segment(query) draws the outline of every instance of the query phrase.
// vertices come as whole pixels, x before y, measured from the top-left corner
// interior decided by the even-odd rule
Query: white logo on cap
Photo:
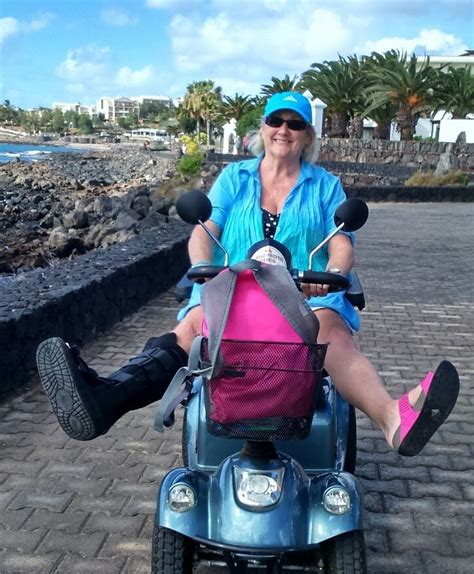
[[[291,95],[284,97],[284,101],[291,101],[297,103],[297,101],[295,97]]]

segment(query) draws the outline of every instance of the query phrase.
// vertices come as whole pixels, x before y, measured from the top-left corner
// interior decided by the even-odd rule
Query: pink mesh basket
[[[220,367],[218,375],[206,381],[205,391],[208,429],[210,433],[220,436],[258,440],[278,440],[301,439],[308,435],[311,425],[317,386],[320,381],[327,345],[257,341],[246,341],[223,339],[220,345]],[[201,356],[204,363],[210,362],[207,339],[203,339]]]

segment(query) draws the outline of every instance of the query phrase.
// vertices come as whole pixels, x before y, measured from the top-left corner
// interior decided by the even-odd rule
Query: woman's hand
[[[324,297],[328,294],[329,289],[329,285],[311,284],[301,284],[301,290],[304,296],[308,299],[315,296]]]

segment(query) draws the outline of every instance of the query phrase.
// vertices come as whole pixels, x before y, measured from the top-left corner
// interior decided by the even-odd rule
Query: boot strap
[[[163,371],[168,372],[176,368],[176,364],[174,357],[170,356],[169,351],[160,348],[156,348],[143,353],[133,358],[123,367],[108,377],[119,383],[123,383],[135,376],[139,370],[143,370],[147,377],[152,382],[158,379],[162,376]]]
[[[202,338],[202,336],[198,336],[194,340],[190,350],[188,366],[182,367],[178,370],[164,394],[158,406],[155,417],[154,426],[155,430],[161,433],[164,432],[164,427],[172,426],[174,419],[174,410],[181,402],[185,401],[192,390],[192,380],[198,376],[209,376],[211,371],[210,367],[200,368],[200,361],[199,361]]]

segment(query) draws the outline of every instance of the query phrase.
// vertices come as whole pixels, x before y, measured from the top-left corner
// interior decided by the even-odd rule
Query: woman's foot
[[[177,343],[176,333],[168,333],[149,340],[141,354],[131,359],[128,363],[106,378],[100,376],[83,361],[76,349],[71,349],[61,338],[52,338],[40,343],[37,352],[37,365],[42,385],[60,425],[68,436],[77,440],[90,440],[106,433],[119,418],[129,411],[141,408],[161,398],[178,369],[187,364],[188,355]]]
[[[94,387],[101,384],[101,380],[93,370],[88,368],[84,361],[60,338],[52,338],[44,341],[39,345],[36,356],[38,371],[43,388],[50,401],[51,405],[61,427],[68,436],[77,440],[90,440],[103,433],[100,414],[95,406],[92,396]]]
[[[429,373],[418,386],[402,396],[396,403],[398,426],[389,441],[390,446],[404,456],[415,456],[421,451],[436,431],[447,418],[455,405],[459,392],[459,378],[455,367],[448,361],[442,361],[434,373]]]

